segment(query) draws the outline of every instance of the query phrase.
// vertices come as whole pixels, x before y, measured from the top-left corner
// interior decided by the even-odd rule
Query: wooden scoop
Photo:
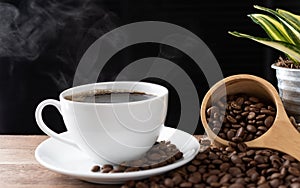
[[[263,79],[252,75],[241,74],[228,77],[222,80],[217,83],[208,91],[203,100],[200,113],[203,126],[210,139],[214,140],[215,143],[218,144],[228,145],[228,141],[221,138],[216,135],[210,128],[207,122],[206,109],[211,106],[211,101],[216,101],[225,95],[231,95],[241,93],[243,93],[263,99],[274,103],[276,107],[277,111],[275,119],[273,124],[268,131],[261,136],[251,141],[245,142],[248,147],[261,148],[265,148],[274,149],[283,152],[292,156],[300,162],[300,134],[293,125],[290,121],[285,111],[281,100],[276,90],[270,83]]]

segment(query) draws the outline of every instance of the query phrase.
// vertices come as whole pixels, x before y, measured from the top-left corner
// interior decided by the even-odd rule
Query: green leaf
[[[300,45],[300,32],[292,26],[286,21],[285,17],[284,17],[275,11],[274,10],[259,6],[255,5],[254,8],[265,11],[271,14],[272,14],[278,18],[281,22],[285,28],[287,32],[294,44],[299,45]]]
[[[277,9],[277,11],[285,20],[287,22],[299,32],[300,32],[300,16],[298,15],[296,15],[292,13],[281,9]]]
[[[290,38],[283,25],[278,21],[270,16],[262,14],[252,14],[248,15],[255,23],[260,25],[265,31],[271,39],[281,41],[290,42],[288,43],[293,43],[293,42]]]
[[[237,37],[247,38],[255,41],[260,43],[271,47],[281,51],[287,54],[298,64],[300,61],[300,49],[296,46],[292,44],[287,43],[282,41],[276,41],[269,39],[265,38],[255,37],[250,35],[244,34],[237,32],[230,32],[228,33]]]

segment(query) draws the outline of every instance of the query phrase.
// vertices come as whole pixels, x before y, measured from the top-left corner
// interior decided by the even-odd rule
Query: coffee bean
[[[256,115],[255,112],[251,111],[251,113],[250,111],[247,117],[248,120],[254,119]]]
[[[258,103],[259,101],[259,99],[255,97],[249,97],[249,101],[253,102],[254,103]]]
[[[210,146],[211,145],[211,141],[208,139],[202,139],[200,143],[202,145],[206,146]]]
[[[265,119],[264,123],[266,126],[268,128],[272,126],[274,119],[274,117],[273,116],[269,116]]]
[[[226,118],[229,122],[233,124],[237,123],[237,120],[231,116],[229,115],[227,116],[226,117]]]
[[[155,161],[159,161],[161,159],[161,155],[158,153],[153,153],[149,155],[148,158],[150,160]]]
[[[242,159],[236,155],[232,155],[231,157],[231,161],[235,164],[242,163]]]
[[[233,123],[232,128],[237,129],[241,128],[241,125],[239,124],[234,124]]]
[[[264,121],[256,121],[255,124],[258,125],[264,125]],[[267,131],[267,128],[266,129]]]
[[[140,169],[137,167],[128,167],[130,168],[126,168],[124,172],[131,172],[138,171]]]
[[[235,137],[232,138],[233,143],[234,142],[238,142],[236,143],[241,142],[242,142],[243,139],[240,137],[235,136]]]
[[[168,178],[166,180],[165,178],[164,185],[167,187],[174,187],[174,181],[173,183],[172,179]]]
[[[223,163],[223,161],[219,159],[216,159],[212,161],[212,164],[219,165]]]
[[[286,160],[287,160],[292,162],[297,160],[293,157],[289,155],[283,155],[282,158]]]
[[[224,163],[220,165],[220,170],[224,172],[227,172],[230,167],[230,164],[228,163]]]
[[[212,160],[218,159],[218,155],[217,154],[213,152],[209,152],[209,154],[208,158]]]
[[[236,99],[236,103],[240,106],[242,106],[245,100],[243,97],[239,97]]]
[[[245,185],[238,183],[233,183],[235,184],[231,184],[228,188],[245,188]]]
[[[200,182],[202,180],[200,178],[193,176],[192,176],[188,178],[188,181],[194,184],[196,184]]]
[[[257,188],[271,188],[268,183],[264,183],[262,185],[261,183],[258,187],[257,185]]]
[[[294,183],[293,183],[289,186],[292,188],[300,188],[300,183],[298,182]]]
[[[136,185],[136,188],[148,188],[148,185],[142,182],[138,182]]]
[[[182,181],[182,177],[179,175],[177,175],[173,177],[172,180],[175,185],[177,185],[181,183]]]
[[[241,113],[241,116],[248,116],[249,112],[247,111],[245,111]]]
[[[251,125],[247,125],[246,130],[247,128],[247,132],[248,131],[251,133],[255,133],[257,130],[255,126]]]
[[[254,136],[252,134],[248,134],[245,138],[245,141],[248,141],[253,140]]]
[[[234,176],[235,176],[241,173],[241,169],[237,167],[230,167],[228,170],[228,172]]]
[[[220,180],[221,185],[222,184],[230,182],[228,181],[233,177],[229,174],[225,174]]]
[[[114,169],[108,168],[103,168],[101,171],[101,173],[108,173],[112,171]]]
[[[236,101],[232,101],[231,103],[231,107],[234,109],[239,110],[241,109],[241,105],[239,105]]]
[[[294,167],[289,167],[288,170],[289,173],[295,176],[300,176],[300,172],[299,169],[298,169]]]
[[[267,127],[263,126],[260,126],[256,129],[264,132],[266,132],[268,130]]]
[[[180,184],[179,187],[184,188],[189,188],[193,186],[194,185],[190,182],[184,182]]]
[[[213,182],[217,182],[218,180],[218,176],[216,175],[212,175],[208,176],[208,178],[206,180],[207,183],[210,184]]]
[[[255,155],[254,159],[258,164],[262,164],[268,161],[265,160],[267,160],[264,156],[260,155]]]
[[[235,135],[235,130],[232,129],[228,131],[226,136],[227,136],[228,141],[229,140],[233,140],[232,139]]]
[[[242,143],[238,143],[237,146],[238,150],[242,152],[245,152],[247,149],[247,145],[245,143],[241,142]]]
[[[244,135],[245,131],[243,127],[241,127],[237,130],[236,137],[241,137],[241,139]]]
[[[91,171],[94,172],[99,172],[100,170],[100,166],[96,165],[92,167]]]
[[[271,180],[269,184],[272,186],[270,187],[277,188],[280,184],[280,180],[278,179],[274,179],[272,180]]]
[[[189,165],[187,168],[188,171],[191,172],[195,172],[197,169],[197,167],[193,165]]]
[[[256,120],[255,119],[253,120],[248,120],[247,123],[250,124],[256,124]]]

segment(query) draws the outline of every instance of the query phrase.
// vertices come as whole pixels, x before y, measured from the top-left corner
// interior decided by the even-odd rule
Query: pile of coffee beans
[[[199,188],[211,187],[216,188],[220,187],[237,188],[243,188],[247,187],[252,188],[300,188],[300,162],[290,156],[274,150],[266,149],[252,149],[245,147],[241,149],[236,144],[231,142],[229,147],[210,147],[204,151],[198,153],[196,157],[189,163],[177,169],[161,175],[151,177],[147,179],[138,181],[130,181],[124,184],[121,188],[168,188],[175,187],[186,188],[190,187]]]
[[[250,141],[260,136],[266,132],[272,125],[276,115],[276,110],[273,104],[269,104],[258,98],[244,94],[239,94],[235,95],[231,95],[222,98],[206,110],[207,117],[207,121],[211,129],[220,137],[226,140],[236,142]]]
[[[183,153],[173,144],[172,145],[170,141],[159,141],[161,142],[156,142],[145,155],[144,155],[140,158],[136,160],[125,162],[122,163],[115,167],[114,166],[110,164],[106,164],[101,167],[99,165],[95,165],[91,170],[92,172],[111,173],[131,172],[135,171],[151,169],[161,167],[175,162],[183,157]]]
[[[190,187],[199,188],[211,187],[216,188],[222,187],[227,188],[257,188],[300,188],[300,162],[288,155],[278,151],[267,149],[254,149],[248,148],[244,142],[257,138],[266,132],[272,125],[276,115],[276,110],[273,104],[269,104],[255,97],[242,94],[228,96],[223,98],[207,109],[207,120],[211,129],[222,138],[230,141],[228,146],[212,147],[209,139],[200,139],[201,148],[206,148],[205,151],[201,150],[193,160],[187,164],[179,168],[162,175],[154,176],[144,180],[138,181],[130,181],[124,184],[121,188],[164,188],[179,187],[186,188]],[[296,128],[297,128],[295,119],[289,118]]]

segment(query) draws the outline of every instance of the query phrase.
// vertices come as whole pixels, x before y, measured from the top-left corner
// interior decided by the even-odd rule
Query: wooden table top
[[[72,178],[68,176],[59,174],[51,171],[42,166],[35,160],[34,153],[36,147],[43,141],[49,137],[45,136],[20,136],[0,135],[0,187],[3,188],[68,188],[72,188],[76,187],[85,188],[103,187],[107,188],[112,187],[121,187],[118,185],[113,186],[111,185],[98,185],[86,182]]]

